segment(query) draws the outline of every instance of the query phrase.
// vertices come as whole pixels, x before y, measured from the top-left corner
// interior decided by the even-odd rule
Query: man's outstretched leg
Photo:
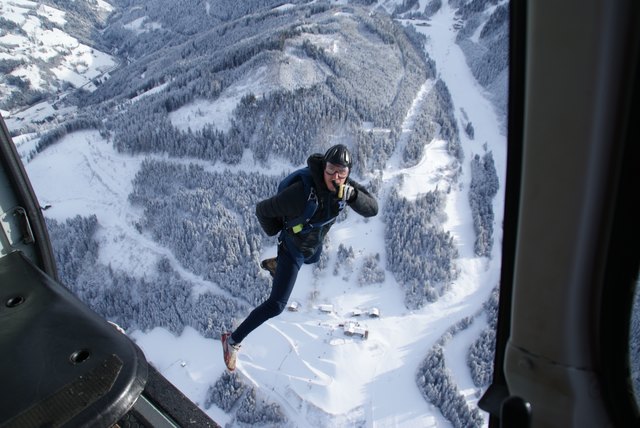
[[[230,371],[235,370],[236,355],[242,341],[247,335],[266,321],[280,314],[285,308],[292,291],[295,284],[298,273],[303,261],[302,257],[295,258],[291,256],[287,250],[283,249],[279,251],[277,266],[270,295],[267,300],[254,309],[249,315],[238,327],[233,333],[222,333],[222,341],[225,363]]]

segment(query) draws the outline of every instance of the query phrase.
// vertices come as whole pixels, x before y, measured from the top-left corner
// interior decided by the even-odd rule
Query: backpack
[[[333,221],[335,217],[322,221],[314,223],[309,222],[318,209],[318,201],[311,173],[308,167],[305,167],[292,172],[281,181],[278,186],[278,193],[288,187],[296,181],[301,180],[304,186],[304,194],[307,195],[307,202],[301,215],[297,217],[288,219],[283,219],[284,229],[290,230],[295,234],[309,232],[311,229],[321,227]]]

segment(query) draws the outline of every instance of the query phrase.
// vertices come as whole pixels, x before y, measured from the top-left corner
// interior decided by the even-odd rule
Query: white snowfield
[[[506,138],[501,132],[501,123],[483,89],[474,80],[455,41],[454,15],[445,1],[440,12],[425,26],[415,27],[428,36],[428,54],[435,60],[439,78],[446,82],[453,99],[457,118],[461,124],[463,112],[475,128],[474,140],[459,132],[465,157],[460,183],[452,187],[447,197],[445,229],[451,231],[459,251],[459,276],[449,291],[436,302],[416,311],[408,311],[403,302],[403,292],[389,271],[383,284],[360,286],[357,280],[358,267],[338,269],[338,275],[333,275],[338,245],[352,247],[358,264],[368,255],[380,254],[380,266],[386,266],[383,215],[366,220],[351,212],[347,220],[334,226],[330,234],[329,267],[315,278],[310,266],[302,268],[291,299],[299,303],[297,311],[287,311],[260,327],[243,342],[236,371],[270,400],[280,404],[292,426],[307,427],[364,425],[379,427],[441,427],[451,425],[422,395],[416,384],[417,369],[429,350],[448,328],[464,317],[476,315],[499,280],[506,151]],[[44,215],[60,220],[79,215],[97,215],[99,223],[100,260],[116,269],[139,275],[152,271],[159,256],[168,256],[179,273],[205,288],[212,286],[183,269],[169,251],[135,231],[133,225],[142,214],[128,204],[127,197],[143,158],[119,154],[95,132],[84,131],[71,134],[25,165],[41,204],[52,204]],[[203,408],[207,390],[225,370],[219,340],[206,339],[189,327],[177,338],[160,327],[148,332],[128,331],[159,371]],[[485,154],[484,143],[493,154],[501,186],[494,203],[495,231],[492,258],[478,258],[473,253],[474,236],[468,198],[471,157]],[[383,173],[383,185],[379,196],[380,212],[384,211],[385,196],[396,185],[407,199],[450,184],[449,167],[454,160],[447,154],[444,141],[431,141],[426,147],[423,159],[414,167],[403,169],[398,165],[404,138]],[[476,405],[480,392],[473,384],[465,361],[467,350],[487,322],[482,315],[467,329],[454,337],[445,348],[446,364],[471,406]],[[195,114],[226,126],[233,106],[243,94],[235,93],[221,99],[221,104],[201,103],[172,116],[172,121],[187,120]],[[234,424],[232,417],[214,406],[205,410],[219,425]],[[361,334],[345,335],[344,323],[349,321],[368,331],[366,340]],[[416,107],[422,101],[435,82],[427,81],[415,96]],[[245,153],[243,162],[235,168],[256,170],[251,153]],[[405,119],[404,134],[412,132],[412,110]],[[263,172],[277,174],[292,167],[285,164]],[[267,249],[263,257],[273,257],[276,246]],[[379,317],[369,317],[367,310],[379,309]],[[247,81],[247,91],[256,89]],[[228,168],[217,164],[208,168]]]
[[[118,65],[111,56],[85,45],[57,28],[43,26],[43,20],[53,22],[62,27],[68,22],[64,12],[36,1],[24,0],[1,0],[0,5],[0,16],[18,25],[24,31],[24,35],[16,35],[0,33],[0,46],[4,46],[0,52],[0,59],[15,59],[24,61],[24,65],[12,71],[12,75],[21,77],[28,81],[33,89],[46,89],[47,82],[41,78],[39,69],[32,65],[32,61],[43,60],[60,64],[51,70],[59,82],[67,82],[76,87],[83,87],[90,91],[96,89],[91,80],[100,77]],[[103,1],[98,1],[95,6],[106,13],[112,10],[112,6]],[[3,48],[6,46],[11,46],[11,52]]]

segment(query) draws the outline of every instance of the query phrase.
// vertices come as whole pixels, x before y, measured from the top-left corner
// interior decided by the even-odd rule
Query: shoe
[[[236,359],[237,353],[240,348],[240,344],[229,344],[229,340],[231,336],[231,333],[223,333],[221,336],[221,340],[222,346],[225,365],[226,365],[229,371],[234,371],[236,367]]]
[[[260,267],[261,265],[261,268],[268,271],[272,277],[274,277],[277,265],[277,258],[270,258],[262,261]]]

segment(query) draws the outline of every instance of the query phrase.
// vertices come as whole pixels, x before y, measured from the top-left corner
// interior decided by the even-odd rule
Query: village
[[[367,325],[363,322],[357,321],[367,317],[370,319],[376,319],[380,317],[380,310],[376,306],[368,309],[355,308],[346,315],[349,319],[343,321],[339,321],[336,327],[341,330],[345,336],[361,338],[363,340],[367,340],[369,336],[369,330]],[[319,312],[324,314],[338,316],[333,304],[321,304],[315,307]],[[301,306],[299,302],[295,301],[291,301],[287,307],[287,310],[291,312],[298,312]]]

